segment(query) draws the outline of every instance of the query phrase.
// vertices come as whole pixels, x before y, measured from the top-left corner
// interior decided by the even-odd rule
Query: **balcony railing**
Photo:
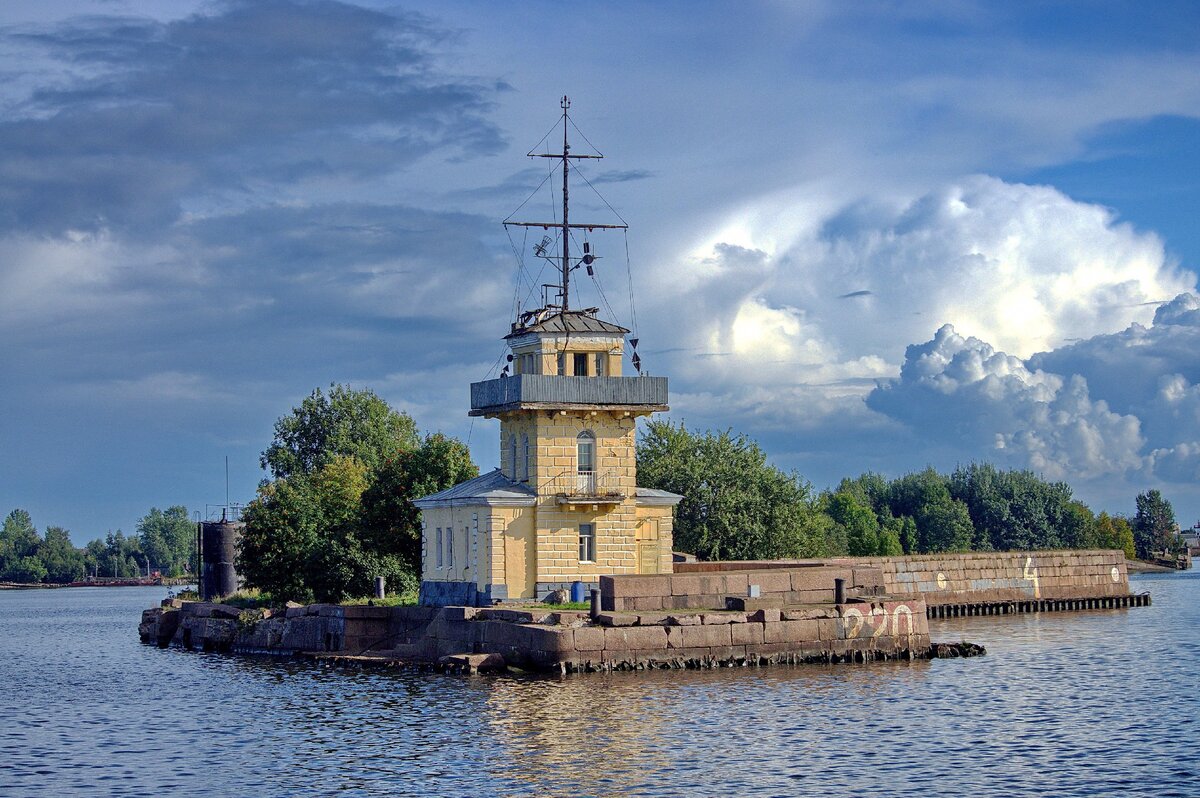
[[[560,504],[582,503],[620,503],[625,497],[620,489],[619,478],[616,472],[604,471],[583,471],[571,470],[562,473],[553,478],[548,487],[551,494],[557,496]]]
[[[645,406],[653,408],[665,408],[668,399],[667,378],[642,376],[632,377],[584,377],[549,375],[524,374],[471,383],[471,409],[483,412],[525,406],[569,407],[574,406]]]

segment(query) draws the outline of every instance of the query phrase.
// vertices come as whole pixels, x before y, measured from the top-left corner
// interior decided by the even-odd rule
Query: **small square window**
[[[595,562],[596,555],[595,524],[580,524],[579,529],[579,558],[580,562]]]

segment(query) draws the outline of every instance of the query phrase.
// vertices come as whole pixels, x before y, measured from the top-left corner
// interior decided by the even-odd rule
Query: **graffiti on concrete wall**
[[[889,634],[896,636],[914,634],[913,610],[911,605],[905,602],[874,604],[865,612],[857,607],[848,607],[843,610],[846,640],[860,637],[879,637]]]

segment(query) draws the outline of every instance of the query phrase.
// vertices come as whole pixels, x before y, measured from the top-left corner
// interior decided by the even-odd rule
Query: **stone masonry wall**
[[[382,650],[410,662],[436,662],[443,657],[462,654],[499,654],[510,664],[529,668],[588,671],[654,667],[711,667],[717,665],[815,661],[860,661],[931,656],[925,604],[919,599],[899,600],[882,599],[816,607],[766,608],[751,612],[607,613],[593,621],[584,613],[566,611],[407,607],[340,607],[325,605],[292,608],[271,617],[223,605],[184,603],[145,610],[139,632],[144,643],[213,651],[288,655],[304,652],[333,652],[356,655]]]
[[[921,596],[929,605],[1015,601],[1029,599],[1064,599],[1127,596],[1130,592],[1124,554],[1118,550],[1081,550],[927,555],[889,558],[855,558],[844,560],[848,564],[877,566],[883,571],[886,593],[898,596]]]
[[[728,596],[746,597],[751,585],[758,585],[761,600],[784,605],[834,602],[834,579],[845,579],[848,595],[873,596],[885,593],[883,572],[878,566],[840,564],[835,565],[813,565],[778,569],[654,575],[628,575],[606,576],[600,578],[601,606],[606,611],[623,611],[724,608]]]
[[[930,605],[1000,602],[1034,599],[1065,599],[1128,596],[1130,591],[1124,555],[1120,550],[1070,550],[1060,551],[1000,552],[916,555],[898,557],[846,558],[818,561],[776,561],[675,563],[676,574],[722,573],[743,571],[788,569],[815,563],[846,567],[876,567],[882,570],[884,592],[889,595],[909,597],[920,596]]]

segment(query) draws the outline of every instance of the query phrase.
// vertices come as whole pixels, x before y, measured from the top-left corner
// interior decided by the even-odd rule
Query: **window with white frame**
[[[595,562],[596,554],[595,525],[587,523],[579,525],[579,562]]]

